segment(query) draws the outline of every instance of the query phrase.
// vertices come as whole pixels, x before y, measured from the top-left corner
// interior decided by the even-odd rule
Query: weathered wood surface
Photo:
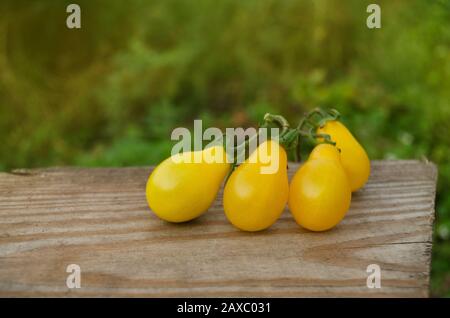
[[[0,174],[0,296],[250,296],[270,296],[289,297],[318,296],[394,297],[399,296],[426,297],[428,292],[436,175],[434,164],[415,161],[374,161],[371,179],[364,189],[354,195],[349,213],[341,224],[331,231],[320,233],[312,233],[298,227],[287,210],[276,224],[267,231],[252,234],[238,231],[227,222],[221,207],[221,192],[211,210],[196,221],[180,225],[168,224],[156,218],[147,207],[144,190],[150,168],[92,169],[60,169],[24,170]],[[66,267],[73,263],[81,266],[81,288],[69,290],[66,285]],[[367,276],[366,269],[369,264],[378,264],[381,268],[381,289],[369,289],[366,285]],[[290,176],[297,169],[297,165],[290,164]]]

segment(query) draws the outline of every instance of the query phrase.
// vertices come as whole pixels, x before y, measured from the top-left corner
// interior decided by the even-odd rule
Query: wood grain
[[[310,297],[316,296],[395,297],[427,297],[428,293],[436,176],[436,169],[433,164],[416,161],[373,161],[371,178],[365,188],[354,194],[350,211],[342,223],[332,230],[324,233],[312,233],[298,227],[287,210],[273,227],[260,233],[246,233],[238,231],[228,223],[222,210],[221,193],[207,214],[192,222],[176,225],[164,222],[156,218],[147,207],[144,190],[151,168],[90,169],[66,168],[23,170],[0,174],[0,296],[160,296],[164,297],[181,296],[249,296]],[[81,266],[81,289],[68,289],[66,285],[66,267],[73,263]],[[378,264],[381,268],[381,289],[369,289],[366,285],[368,264]],[[290,176],[299,167],[295,164],[290,164]]]

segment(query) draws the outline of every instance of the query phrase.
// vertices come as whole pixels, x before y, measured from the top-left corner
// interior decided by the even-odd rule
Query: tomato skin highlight
[[[347,128],[340,122],[336,120],[326,122],[324,126],[318,129],[317,133],[330,135],[332,141],[336,142],[336,146],[341,150],[341,163],[348,176],[352,192],[356,191],[364,186],[368,179],[370,174],[370,161],[366,152]]]
[[[270,140],[261,144],[249,157],[246,161],[236,168],[225,185],[223,199],[225,214],[229,221],[238,229],[251,232],[265,230],[275,223],[282,213],[286,205],[288,198],[289,188],[287,172],[287,156],[285,151],[276,141]],[[275,173],[269,174],[261,173],[261,167],[266,167],[271,164],[275,164],[276,157],[278,157],[278,166]],[[258,154],[266,153],[269,160],[265,163],[257,159]]]
[[[312,231],[323,231],[331,229],[339,223],[344,217],[350,207],[351,199],[351,188],[346,174],[340,162],[340,155],[336,147],[328,144],[320,144],[314,148],[309,158],[300,168],[295,174],[290,184],[289,201],[289,208],[296,222],[301,226]]]
[[[230,164],[226,162],[226,153],[223,147],[216,146],[203,150],[200,155],[201,162],[186,162],[190,159],[193,160],[196,152],[188,152],[175,155],[166,159],[155,168],[148,179],[146,187],[146,196],[149,207],[159,218],[169,222],[186,222],[198,217],[208,210],[215,199],[222,183],[230,168]],[[220,163],[216,162],[207,161],[206,156],[215,154],[223,158]]]

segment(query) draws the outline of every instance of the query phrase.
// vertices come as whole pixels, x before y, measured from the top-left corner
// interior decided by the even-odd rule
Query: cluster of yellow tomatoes
[[[278,115],[266,115],[265,124],[275,124],[284,129],[278,142],[270,139],[260,144],[252,154],[241,164],[236,167],[225,160],[226,152],[222,145],[210,147],[197,154],[200,158],[213,155],[225,158],[220,162],[211,162],[204,160],[194,163],[186,163],[195,153],[189,152],[177,154],[165,160],[154,169],[147,182],[146,195],[150,208],[159,218],[171,222],[186,222],[198,217],[208,210],[214,201],[226,176],[223,197],[223,207],[227,218],[236,227],[245,231],[259,231],[268,228],[277,221],[287,204],[295,220],[300,226],[313,231],[324,231],[336,226],[344,217],[350,206],[352,193],[364,186],[370,175],[370,162],[366,152],[350,132],[339,120],[339,113],[334,110],[316,109],[306,115],[296,128],[291,128],[285,119]],[[289,185],[287,170],[287,151],[294,147],[298,150],[303,137],[314,141],[315,146],[307,159],[296,172]],[[271,164],[275,159],[280,168],[273,173],[263,173],[262,168]],[[269,161],[259,159],[262,153],[267,154]]]

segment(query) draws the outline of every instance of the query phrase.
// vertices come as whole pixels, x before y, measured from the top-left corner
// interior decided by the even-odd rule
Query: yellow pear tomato
[[[263,143],[251,154],[247,160],[238,167],[231,175],[225,186],[223,198],[224,209],[227,218],[236,228],[246,231],[258,231],[263,230],[271,226],[280,217],[287,203],[289,189],[287,171],[287,156],[285,151],[276,141],[270,140]]]
[[[222,183],[230,168],[230,164],[226,160],[226,152],[222,146],[214,146],[201,151],[189,152],[173,155],[158,165],[151,174],[147,182],[146,191],[146,196],[148,204],[152,211],[160,218],[166,221],[173,222],[184,222],[192,220],[207,211],[215,199]]]
[[[340,154],[336,147],[328,144],[320,144],[313,149],[308,159],[295,174],[290,185],[289,199],[288,206],[297,223],[301,226],[312,231],[324,231],[330,229],[338,224],[344,217],[350,206],[351,198],[351,188],[346,174],[340,160]]]
[[[368,179],[370,174],[370,162],[367,154],[363,147],[358,142],[347,128],[340,122],[336,120],[332,120],[327,122],[317,130],[317,133],[322,134],[328,134],[331,138],[332,141],[336,142],[336,146],[341,150],[341,162],[347,174],[350,184],[351,190],[356,191],[364,186]]]

